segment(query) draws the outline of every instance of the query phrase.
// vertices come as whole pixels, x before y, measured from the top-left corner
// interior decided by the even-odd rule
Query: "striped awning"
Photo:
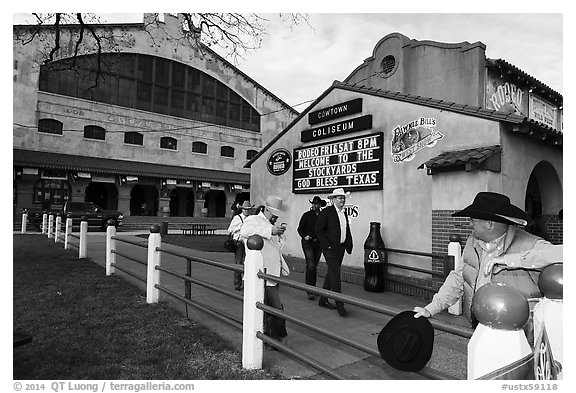
[[[21,149],[13,149],[13,166],[18,167],[28,167],[42,169],[54,169],[83,172],[97,174],[135,176],[168,179],[193,180],[240,184],[250,184],[250,174],[199,168],[165,165],[146,162],[121,160],[74,155],[59,153],[37,151]]]

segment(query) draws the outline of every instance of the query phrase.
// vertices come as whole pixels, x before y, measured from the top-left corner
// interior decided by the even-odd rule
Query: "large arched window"
[[[63,129],[63,123],[57,120],[53,119],[40,119],[38,122],[38,132],[62,135]]]
[[[203,142],[198,141],[194,141],[192,145],[192,152],[197,153],[203,154],[207,154],[207,144]]]
[[[84,138],[91,139],[101,140],[105,140],[105,136],[106,130],[103,128],[99,126],[93,125],[88,125],[84,127]]]
[[[234,148],[230,146],[222,146],[221,149],[221,156],[223,157],[227,157],[234,158]]]
[[[172,60],[141,54],[116,54],[108,53],[101,56],[101,75],[96,85],[96,72],[98,64],[95,55],[79,56],[75,59],[65,59],[41,66],[39,86],[39,90],[117,105],[238,128],[260,132],[260,114],[245,100],[226,85],[200,70]]]
[[[177,141],[175,138],[169,137],[162,137],[160,140],[160,147],[165,149],[176,150],[177,150]]]

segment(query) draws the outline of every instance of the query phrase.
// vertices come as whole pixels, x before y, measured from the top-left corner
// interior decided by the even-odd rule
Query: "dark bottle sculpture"
[[[384,242],[381,236],[379,222],[370,222],[370,232],[364,244],[364,265],[365,269],[364,288],[366,291],[373,292],[382,292],[385,288],[385,272],[387,260],[387,255]]]

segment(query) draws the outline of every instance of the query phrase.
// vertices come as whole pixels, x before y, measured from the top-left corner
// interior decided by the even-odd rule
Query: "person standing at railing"
[[[307,285],[316,286],[317,276],[317,268],[322,254],[322,250],[316,234],[315,227],[321,207],[326,207],[326,201],[322,199],[318,196],[314,196],[312,200],[308,201],[311,203],[311,208],[302,215],[297,230],[301,238],[301,243],[306,262],[305,281]],[[316,300],[316,295],[311,293],[307,294],[309,300]]]
[[[491,192],[480,192],[476,196],[472,204],[452,215],[458,217],[470,217],[473,230],[472,235],[468,238],[463,253],[463,263],[449,274],[444,283],[427,306],[414,308],[416,318],[423,316],[430,318],[463,298],[463,311],[474,328],[478,322],[471,311],[473,294],[484,285],[491,282],[503,282],[516,288],[534,305],[542,296],[538,286],[539,273],[542,268],[554,262],[561,262],[562,256],[561,249],[547,241],[522,230],[518,226],[525,226],[531,218],[521,209],[513,205],[507,196]]]
[[[282,248],[285,241],[285,226],[277,227],[274,225],[283,208],[283,202],[281,198],[274,196],[268,196],[264,204],[263,210],[256,215],[251,215],[245,219],[244,223],[240,231],[241,238],[245,241],[252,235],[258,235],[262,237],[263,241],[263,247],[261,251],[263,260],[263,266],[266,273],[274,276],[287,275],[291,272],[282,255]],[[270,315],[265,313],[264,324],[264,333],[269,336],[280,341],[287,336],[285,324],[285,319]],[[264,303],[269,306],[282,310],[284,308],[280,298],[278,282],[266,281],[264,292]]]
[[[327,197],[332,201],[332,205],[321,210],[315,227],[317,236],[328,267],[323,287],[325,289],[340,293],[341,291],[341,279],[340,275],[342,262],[345,252],[351,254],[353,247],[352,235],[350,229],[348,217],[344,209],[346,198],[350,193],[346,193],[343,188],[337,188]],[[336,301],[336,306],[329,302],[326,297],[321,296],[319,299],[319,306],[331,309],[337,309],[339,315],[345,317],[347,312],[342,301]]]
[[[245,200],[242,205],[238,206],[238,212],[234,216],[228,228],[228,231],[236,242],[235,259],[235,265],[243,265],[246,254],[245,247],[240,237],[240,231],[245,219],[250,215],[250,211],[255,207],[247,200]],[[234,272],[234,288],[239,291],[243,289],[242,272]]]

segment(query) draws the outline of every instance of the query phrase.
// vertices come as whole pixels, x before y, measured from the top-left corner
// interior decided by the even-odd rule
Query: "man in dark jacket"
[[[345,193],[343,188],[337,188],[327,197],[332,200],[332,205],[323,209],[320,213],[315,227],[317,236],[328,267],[327,274],[324,281],[323,289],[331,290],[340,293],[341,291],[341,281],[340,272],[345,250],[350,255],[352,251],[353,243],[347,215],[343,208],[346,200],[346,196],[350,193]],[[336,306],[330,303],[326,297],[319,297],[319,306],[331,309],[337,309],[340,316],[345,317],[347,314],[342,301],[336,301]]]
[[[326,206],[326,201],[317,196],[315,196],[311,201],[310,199],[311,206],[310,210],[304,213],[300,220],[297,230],[301,238],[301,243],[306,262],[306,266],[305,281],[307,285],[316,286],[317,274],[317,267],[319,263],[322,251],[316,235],[315,227],[321,207]],[[308,299],[313,301],[316,297],[316,294],[308,293]]]

